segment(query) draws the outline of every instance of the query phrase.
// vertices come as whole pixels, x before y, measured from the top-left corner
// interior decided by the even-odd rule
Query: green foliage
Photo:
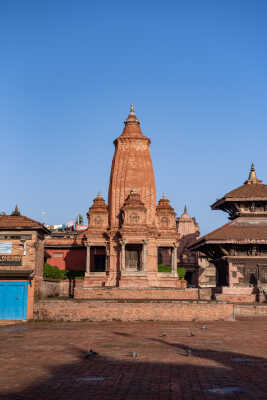
[[[162,264],[158,264],[158,272],[163,272],[170,273],[172,271],[172,267],[170,265]]]
[[[57,267],[46,263],[47,264],[44,264],[43,272],[43,276],[47,278],[62,279],[62,280],[67,278],[68,271],[66,270],[61,270]]]
[[[183,279],[184,279],[186,271],[185,268],[181,267],[180,267],[178,268],[177,269],[178,275],[180,280]]]

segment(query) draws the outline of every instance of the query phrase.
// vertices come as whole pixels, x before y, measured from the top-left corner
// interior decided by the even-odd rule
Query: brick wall
[[[96,288],[84,288],[81,286],[75,288],[75,299],[123,299],[127,300],[136,299],[147,299],[151,300],[155,299],[162,300],[198,300],[198,289],[194,288],[190,289],[167,289],[163,288],[147,289],[131,289],[111,288],[113,289],[103,288],[98,289]]]
[[[160,301],[135,302],[127,301],[93,301],[88,300],[84,301],[68,300],[46,300],[35,303],[34,310],[34,318],[40,320],[75,321],[87,320],[92,321],[109,321],[113,320],[130,321],[135,321],[140,320],[147,321],[151,320],[156,321],[187,321],[198,320],[202,321],[223,320],[233,320],[233,304],[206,303],[194,302]]]
[[[72,248],[68,249],[56,248],[50,248],[46,247],[45,250],[49,256],[47,259],[47,263],[51,265],[56,266],[62,270],[84,270],[85,272],[86,266],[86,250],[83,248]]]
[[[267,316],[267,304],[263,305],[252,304],[250,305],[237,304],[236,303],[234,312],[236,317],[256,317]]]
[[[73,297],[74,292],[74,288],[78,288],[83,285],[83,280],[77,280],[79,279],[74,280],[70,280],[66,279],[67,280],[61,280],[46,278],[44,278],[42,282],[41,289],[41,298],[52,297]]]

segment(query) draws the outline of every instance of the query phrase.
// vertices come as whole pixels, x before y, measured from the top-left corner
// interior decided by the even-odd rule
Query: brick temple
[[[265,301],[264,293],[267,289],[267,185],[263,184],[261,180],[257,178],[253,163],[248,178],[243,185],[231,191],[211,205],[212,210],[221,210],[227,213],[231,222],[228,223],[201,238],[188,248],[206,254],[210,263],[214,265],[216,269],[216,290],[215,299],[225,301],[244,302]]]
[[[85,287],[98,286],[127,288],[168,287],[176,288],[184,286],[185,282],[178,279],[177,274],[177,249],[180,236],[176,224],[176,214],[169,201],[164,195],[156,205],[156,190],[153,166],[150,154],[150,139],[143,135],[140,126],[140,122],[136,116],[133,105],[124,123],[124,129],[121,135],[114,140],[115,149],[111,168],[108,199],[108,206],[100,194],[96,197],[88,212],[88,229],[78,237],[77,242],[81,241],[87,250],[86,264]],[[167,273],[158,273],[158,256],[159,250],[169,261],[172,270]]]
[[[199,235],[199,228],[194,218],[190,217],[186,209],[180,217],[176,219],[176,214],[169,201],[164,194],[157,204],[156,199],[156,189],[153,166],[150,153],[150,139],[143,135],[139,122],[132,105],[130,112],[124,123],[124,128],[122,134],[114,140],[115,149],[111,169],[107,205],[101,194],[97,195],[87,213],[88,221],[88,226],[87,230],[77,235],[61,234],[52,235],[46,239],[45,244],[46,253],[49,263],[60,268],[85,270],[84,288],[102,287],[137,288],[180,288],[186,286],[186,282],[177,277],[177,266],[182,266],[186,268],[188,281],[196,286],[198,278],[198,265],[195,253],[186,251],[185,244],[196,240]],[[168,267],[166,271],[161,271],[157,268],[160,263]]]

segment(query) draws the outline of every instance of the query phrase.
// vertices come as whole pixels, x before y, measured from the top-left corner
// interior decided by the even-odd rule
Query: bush
[[[66,279],[68,271],[66,270],[61,270],[57,267],[46,263],[47,264],[44,264],[43,272],[43,276],[47,278],[62,279]]]
[[[172,271],[172,267],[169,265],[163,264],[159,264],[158,267],[158,272],[165,272],[170,273]]]
[[[185,272],[185,268],[181,267],[178,267],[177,270],[180,281],[182,279],[184,279],[186,271]]]

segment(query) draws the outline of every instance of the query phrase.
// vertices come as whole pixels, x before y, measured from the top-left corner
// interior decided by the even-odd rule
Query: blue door
[[[28,281],[18,281],[16,282],[12,281],[8,282],[6,281],[0,281],[0,320],[22,320],[27,319],[27,301]]]

